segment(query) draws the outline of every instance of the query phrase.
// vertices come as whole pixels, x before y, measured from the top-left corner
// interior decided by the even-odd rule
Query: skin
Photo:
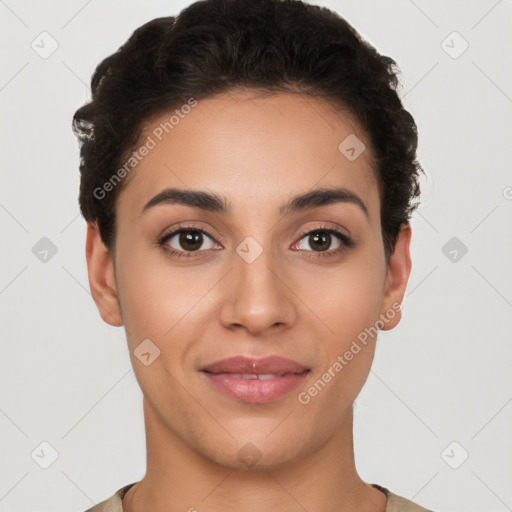
[[[115,253],[107,251],[94,223],[88,223],[86,254],[91,292],[104,321],[113,326],[125,326],[133,367],[142,391],[147,441],[147,473],[122,500],[125,511],[224,511],[266,512],[270,510],[311,512],[384,511],[386,496],[359,478],[354,463],[352,405],[369,374],[377,337],[369,338],[368,344],[307,404],[298,403],[297,394],[309,388],[346,351],[359,334],[402,301],[411,268],[409,249],[411,227],[403,224],[394,251],[386,264],[381,231],[379,191],[372,166],[373,158],[368,138],[354,119],[325,101],[290,92],[258,97],[253,90],[203,99],[137,166],[116,202],[117,227]],[[302,387],[269,404],[251,404],[230,399],[213,389],[199,369],[208,363],[237,354],[258,357],[274,354],[296,360],[312,369]],[[225,196],[232,212],[226,215],[179,204],[161,204],[141,213],[146,202],[167,187],[202,190]],[[339,202],[283,216],[278,211],[290,198],[319,187],[345,187],[362,198],[369,216],[355,203]],[[156,241],[184,222],[207,231],[202,247],[189,258],[171,256]],[[327,225],[349,235],[355,245],[336,255],[326,256],[305,233]],[[337,148],[349,134],[354,134],[367,145],[360,157],[351,162]],[[235,248],[249,235],[261,245],[262,254],[250,264],[240,257]],[[146,367],[133,352],[147,337],[160,349],[160,356]],[[236,455],[249,442],[255,446],[260,458],[251,467]],[[170,114],[164,113],[147,124],[143,139]],[[392,329],[400,321],[400,310],[381,329]],[[334,252],[340,243],[333,235],[328,251]],[[175,236],[172,248],[187,252]]]

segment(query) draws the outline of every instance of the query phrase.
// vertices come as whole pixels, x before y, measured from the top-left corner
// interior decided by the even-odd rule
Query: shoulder
[[[387,504],[386,508],[384,512],[432,512],[434,511],[425,508],[401,496],[395,494],[388,489],[377,484],[372,484],[372,486],[383,492],[387,497]]]
[[[122,500],[127,491],[137,482],[133,482],[123,487],[117,491],[114,495],[107,499],[86,510],[85,512],[123,512]]]

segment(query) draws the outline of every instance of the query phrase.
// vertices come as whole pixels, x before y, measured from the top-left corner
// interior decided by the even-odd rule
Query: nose
[[[233,257],[233,267],[229,274],[224,295],[224,300],[221,310],[221,323],[228,329],[244,329],[253,336],[260,336],[271,330],[291,328],[297,317],[297,308],[294,300],[295,296],[290,288],[286,273],[281,266],[272,262],[272,255],[270,250],[264,250],[253,262],[248,262],[235,253]]]

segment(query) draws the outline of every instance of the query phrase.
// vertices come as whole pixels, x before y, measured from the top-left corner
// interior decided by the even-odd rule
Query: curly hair
[[[297,0],[200,0],[181,11],[179,15],[154,19],[139,27],[121,47],[97,66],[91,79],[92,99],[76,111],[73,118],[73,130],[80,143],[80,183],[79,206],[86,221],[96,221],[104,244],[110,251],[114,250],[116,224],[115,202],[127,179],[108,193],[95,193],[111,178],[137,145],[146,122],[158,114],[189,102],[241,88],[257,89],[269,92],[297,92],[326,99],[334,106],[341,106],[353,114],[367,135],[373,151],[381,201],[381,227],[386,260],[393,251],[401,225],[408,222],[417,205],[420,193],[419,172],[423,170],[416,159],[418,138],[416,125],[412,116],[403,106],[397,92],[399,70],[394,60],[381,54],[360,36],[349,23],[333,11]]]

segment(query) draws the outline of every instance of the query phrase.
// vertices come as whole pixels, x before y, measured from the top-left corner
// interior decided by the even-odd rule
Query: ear
[[[393,328],[400,322],[401,316],[401,306],[412,265],[410,255],[411,228],[408,222],[401,225],[393,253],[390,256],[388,265],[381,311],[381,318],[385,318],[381,330],[389,330]],[[393,310],[393,315],[390,314]]]
[[[110,325],[117,327],[123,325],[122,317],[118,298],[118,294],[112,257],[101,238],[97,224],[94,222],[87,222],[86,256],[88,271],[89,284],[92,296],[103,320]]]

